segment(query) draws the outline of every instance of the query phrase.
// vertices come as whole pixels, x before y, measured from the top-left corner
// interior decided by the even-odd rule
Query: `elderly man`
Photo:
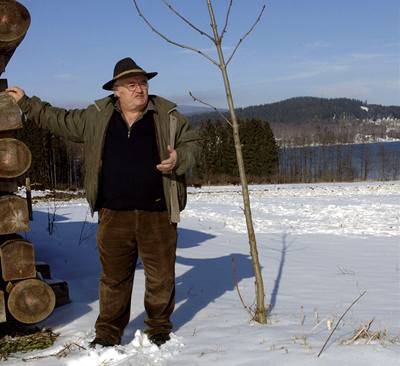
[[[66,110],[54,107],[36,97],[29,98],[19,87],[8,88],[7,92],[15,98],[26,117],[55,134],[84,144],[85,176],[86,195],[92,212],[99,211],[99,223],[97,235],[97,245],[102,267],[99,289],[100,310],[95,326],[97,335],[90,345],[112,346],[120,343],[124,328],[129,323],[132,288],[137,259],[139,255],[144,266],[145,288],[146,332],[150,341],[160,346],[170,339],[172,324],[170,319],[175,303],[175,266],[177,233],[176,225],[179,220],[179,214],[186,204],[185,172],[193,166],[199,147],[197,134],[182,115],[177,112],[175,104],[158,96],[148,94],[148,80],[156,76],[156,72],[147,73],[130,58],[124,58],[116,63],[112,79],[103,85],[103,89],[112,90],[113,94],[97,101],[85,109]]]

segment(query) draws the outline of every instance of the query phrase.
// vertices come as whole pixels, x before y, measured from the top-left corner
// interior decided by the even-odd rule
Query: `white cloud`
[[[288,81],[300,79],[305,79],[310,78],[321,75],[321,74],[342,72],[348,70],[349,66],[344,63],[332,62],[334,63],[314,62],[307,63],[299,63],[294,66],[294,70],[292,72],[282,75],[278,76],[266,81],[267,82]]]
[[[376,53],[353,53],[350,55],[353,60],[365,60],[374,59],[384,57],[387,55]]]
[[[324,97],[345,97],[370,100],[377,103],[397,105],[399,100],[400,92],[398,84],[397,84],[391,80],[382,79],[374,80],[353,79],[355,80],[350,80],[327,84],[318,87],[314,89],[315,94]]]
[[[324,97],[345,97],[356,98],[358,99],[367,97],[371,91],[371,85],[366,82],[362,80],[352,80],[350,81],[345,81],[328,84],[319,87],[315,90],[317,95]]]
[[[392,43],[387,43],[382,45],[382,47],[387,48],[396,48],[400,47],[400,42],[390,42]]]

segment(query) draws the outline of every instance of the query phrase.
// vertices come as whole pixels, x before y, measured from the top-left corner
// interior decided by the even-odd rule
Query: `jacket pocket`
[[[181,211],[185,208],[187,200],[187,192],[185,175],[179,175],[181,176],[177,176],[177,190],[179,206],[180,211]]]
[[[99,224],[103,225],[107,225],[113,218],[115,215],[116,212],[117,211],[106,208],[101,208],[99,211],[98,215],[99,217]]]

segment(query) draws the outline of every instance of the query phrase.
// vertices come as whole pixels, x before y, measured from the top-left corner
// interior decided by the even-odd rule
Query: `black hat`
[[[113,79],[104,84],[102,88],[106,90],[112,90],[113,85],[116,80],[123,77],[135,75],[146,75],[147,78],[150,79],[157,75],[157,72],[152,72],[148,73],[139,66],[130,58],[124,58],[117,62],[114,68]]]

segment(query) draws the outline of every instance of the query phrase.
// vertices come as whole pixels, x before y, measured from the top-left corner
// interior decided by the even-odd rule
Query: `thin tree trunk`
[[[201,50],[177,42],[172,40],[156,29],[143,15],[138,5],[136,0],[133,0],[134,4],[139,15],[151,29],[153,31],[167,42],[179,47],[193,51],[208,59],[209,61],[220,69],[223,77],[226,95],[231,117],[231,123],[227,122],[232,125],[237,161],[242,189],[245,216],[250,247],[250,252],[255,275],[256,297],[256,307],[254,320],[263,324],[267,323],[266,310],[264,303],[265,294],[262,275],[258,255],[256,240],[253,226],[247,180],[244,167],[244,163],[239,134],[239,126],[235,111],[227,69],[229,63],[240,45],[243,41],[251,32],[259,21],[265,8],[265,4],[262,8],[261,12],[252,26],[239,41],[226,62],[222,50],[222,39],[226,31],[230,12],[232,4],[232,0],[229,3],[224,28],[219,36],[211,0],[207,0],[208,9],[211,21],[211,25],[213,32],[213,37],[195,26],[178,12],[165,0],[162,0],[168,7],[172,11],[190,27],[211,40],[216,47],[219,59],[219,63]],[[195,100],[199,100],[189,93]],[[209,104],[202,102],[204,104],[209,105]]]
[[[217,30],[217,26],[213,10],[211,4],[211,0],[208,0],[208,7],[216,46],[220,63],[220,69],[223,77],[227,101],[229,107],[233,131],[235,147],[243,198],[245,216],[253,267],[255,274],[256,296],[256,309],[254,317],[254,320],[260,323],[264,324],[267,322],[266,311],[264,300],[265,297],[263,279],[260,266],[257,247],[256,239],[253,225],[247,179],[245,172],[244,163],[240,139],[239,132],[239,125],[236,115],[229,79],[223,54],[221,45],[221,41]]]

